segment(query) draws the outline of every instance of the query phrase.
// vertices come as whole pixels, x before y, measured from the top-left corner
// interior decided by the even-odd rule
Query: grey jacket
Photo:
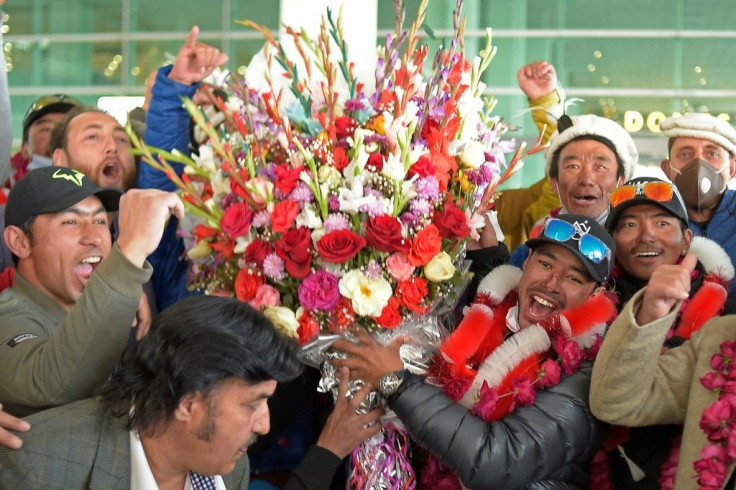
[[[97,399],[87,399],[72,404],[38,413],[26,419],[33,425],[31,431],[21,435],[24,441],[21,449],[15,451],[0,446],[0,488],[21,490],[42,489],[73,489],[128,490],[130,486],[130,443],[129,432],[125,429],[123,419],[112,418],[101,410]],[[248,457],[243,457],[229,475],[222,477],[228,490],[247,489],[249,477]]]
[[[588,408],[588,396],[592,366],[586,364],[572,376],[564,376],[559,384],[548,389],[538,391],[533,405],[520,407],[499,421],[487,423],[447,397],[440,388],[426,384],[419,377],[407,375],[399,390],[389,401],[390,406],[405,425],[411,437],[454,471],[466,487],[482,489],[496,488],[509,490],[519,488],[542,489],[564,489],[587,488],[589,461],[598,448],[602,435],[602,424],[593,417]]]

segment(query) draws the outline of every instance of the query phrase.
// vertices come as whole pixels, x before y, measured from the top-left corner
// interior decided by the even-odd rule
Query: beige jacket
[[[716,400],[716,395],[702,386],[698,379],[712,370],[709,364],[712,356],[719,351],[721,341],[736,339],[736,319],[733,315],[715,318],[693,335],[692,339],[679,347],[660,354],[662,344],[679,308],[679,303],[672,313],[650,324],[639,326],[634,318],[642,299],[645,288],[632,297],[609,329],[594,365],[590,398],[592,413],[603,421],[624,426],[642,426],[658,424],[684,424],[684,432],[674,489],[698,489],[693,463],[700,458],[700,450],[708,444],[705,433],[698,427],[703,410]],[[728,475],[735,469],[732,464]]]

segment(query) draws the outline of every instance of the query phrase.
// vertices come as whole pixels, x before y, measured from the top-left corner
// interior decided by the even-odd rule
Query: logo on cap
[[[61,169],[56,170],[52,176],[53,179],[64,179],[70,181],[79,187],[83,187],[83,181],[85,174],[79,171],[75,170],[67,169],[72,173],[66,173]]]

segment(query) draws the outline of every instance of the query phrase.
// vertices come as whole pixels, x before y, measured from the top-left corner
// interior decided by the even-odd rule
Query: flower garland
[[[605,326],[615,315],[615,307],[607,294],[594,294],[582,305],[550,316],[543,321],[511,335],[506,323],[507,313],[519,302],[516,287],[522,270],[509,266],[500,266],[490,273],[481,284],[475,302],[467,311],[460,325],[441,345],[440,352],[430,370],[430,380],[440,385],[451,399],[467,407],[474,414],[489,422],[501,419],[521,405],[534,404],[537,390],[560,384],[562,373],[570,375],[578,371],[584,361],[594,360],[600,347]],[[431,461],[426,467],[435,480],[450,469]]]
[[[714,371],[707,374],[699,379],[703,387],[717,394],[717,400],[704,410],[699,424],[710,443],[703,448],[700,453],[701,459],[694,462],[694,468],[698,475],[698,484],[705,489],[714,489],[721,488],[728,475],[728,468],[736,459],[736,401],[736,366],[733,361],[736,354],[736,341],[725,341],[720,344],[720,352],[713,355],[710,364]]]

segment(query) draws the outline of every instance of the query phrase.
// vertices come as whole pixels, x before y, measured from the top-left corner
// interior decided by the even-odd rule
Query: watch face
[[[397,390],[401,383],[401,379],[397,373],[389,373],[381,377],[379,381],[379,390],[384,396],[388,396],[392,394]]]

